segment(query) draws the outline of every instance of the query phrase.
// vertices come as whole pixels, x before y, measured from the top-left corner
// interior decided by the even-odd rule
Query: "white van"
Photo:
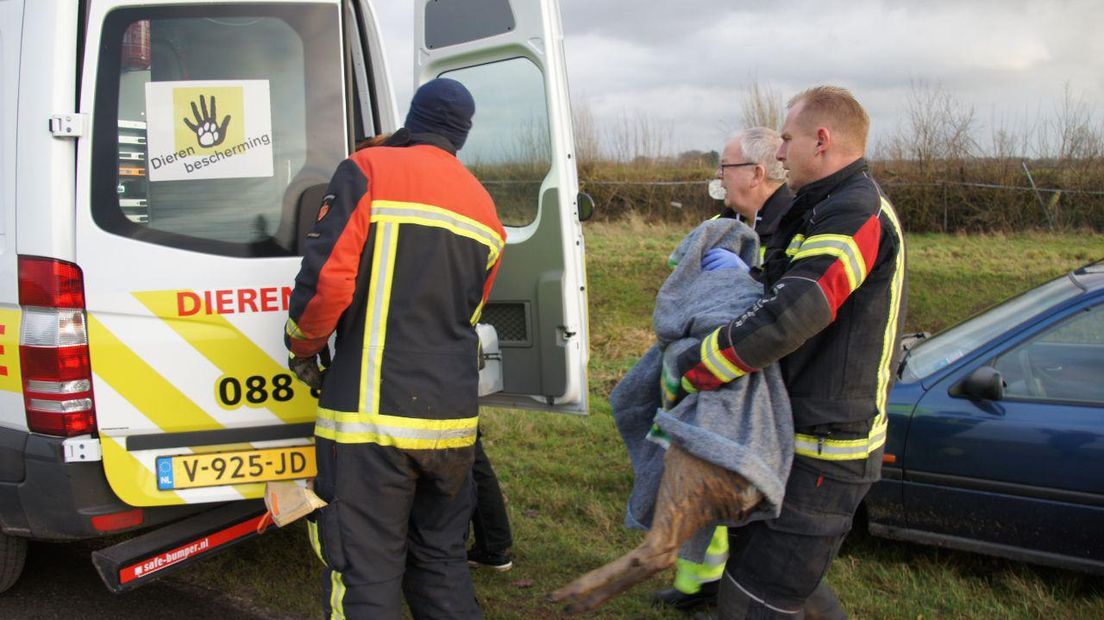
[[[288,370],[282,337],[290,288],[299,266],[298,245],[316,216],[329,175],[360,139],[400,127],[373,9],[367,0],[0,0],[0,592],[16,581],[25,559],[26,540],[80,540],[144,528],[151,531],[93,555],[107,586],[124,590],[256,535],[264,481],[313,476],[312,432],[316,399]],[[445,75],[467,84],[477,103],[475,126],[460,156],[492,192],[509,241],[491,300],[483,313],[486,405],[586,413],[587,333],[584,254],[558,0],[417,0],[413,28],[416,82]]]

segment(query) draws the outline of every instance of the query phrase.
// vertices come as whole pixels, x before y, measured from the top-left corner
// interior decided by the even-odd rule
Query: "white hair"
[[[782,164],[776,157],[778,150],[783,142],[779,133],[773,129],[762,127],[754,127],[737,132],[729,138],[729,142],[739,140],[740,148],[746,160],[763,166],[767,180],[778,182],[784,182],[786,178],[786,172]]]

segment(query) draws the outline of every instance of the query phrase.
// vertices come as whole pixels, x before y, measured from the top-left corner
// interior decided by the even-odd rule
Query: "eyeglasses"
[[[759,165],[755,162],[733,163],[725,163],[721,162],[718,166],[721,170],[732,167],[733,168],[737,167],[754,166]]]

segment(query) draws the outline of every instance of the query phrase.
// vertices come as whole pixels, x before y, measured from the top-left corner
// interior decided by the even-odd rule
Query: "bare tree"
[[[1095,159],[1101,155],[1102,137],[1099,131],[1094,125],[1093,112],[1084,100],[1083,95],[1075,99],[1069,81],[1064,84],[1063,97],[1056,111],[1054,122],[1054,130],[1057,136],[1058,145],[1057,158],[1063,161]]]
[[[603,155],[601,137],[592,111],[588,104],[576,100],[572,105],[572,113],[576,155],[580,165],[592,165],[602,160]]]
[[[934,172],[933,165],[940,161],[960,161],[976,154],[979,150],[973,135],[975,127],[974,108],[963,104],[939,83],[932,84],[922,80],[910,80],[910,88],[906,108],[906,130],[897,132],[895,149],[907,154],[918,163],[922,172]]]
[[[668,154],[673,132],[669,122],[655,120],[639,109],[631,113],[624,111],[617,120],[609,125],[605,132],[606,142],[612,149],[613,159],[623,162],[643,160],[654,161]]]
[[[742,102],[741,119],[744,128],[759,127],[766,127],[778,129],[782,126],[784,119],[784,110],[781,96],[769,83],[764,86],[759,83],[758,79],[754,79],[745,90],[744,97]]]

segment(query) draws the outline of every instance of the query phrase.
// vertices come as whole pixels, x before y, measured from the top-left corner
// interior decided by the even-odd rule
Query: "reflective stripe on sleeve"
[[[286,321],[285,328],[285,333],[290,337],[294,339],[304,340],[307,339],[306,335],[302,333],[295,321],[290,318]]]
[[[701,345],[700,352],[701,360],[710,373],[723,383],[727,383],[745,374],[745,370],[741,368],[723,352],[719,348],[719,328],[704,339]]]
[[[809,237],[802,243],[799,249],[792,257],[794,261],[810,257],[826,255],[835,257],[842,263],[851,291],[853,291],[865,280],[868,269],[864,258],[853,238],[846,235],[822,234]]]

